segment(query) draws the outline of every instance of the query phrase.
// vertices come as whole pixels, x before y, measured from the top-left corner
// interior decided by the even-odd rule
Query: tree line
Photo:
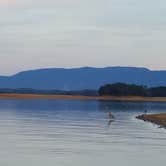
[[[98,95],[98,91],[96,90],[90,90],[86,89],[82,90],[73,90],[69,91],[61,90],[43,90],[37,89],[23,88],[13,89],[7,88],[3,88],[1,89],[0,87],[0,94],[8,93],[9,94],[13,94],[11,93],[16,94],[37,94],[52,95],[76,95],[91,96],[96,96]]]
[[[135,96],[152,97],[166,97],[166,87],[162,86],[158,87],[155,87],[149,88],[145,86],[136,85],[134,84],[119,83],[115,83],[113,84],[107,84],[99,88],[98,92],[100,96],[106,95],[119,96]]]
[[[74,95],[93,96],[101,96],[105,95],[120,96],[136,96],[155,97],[166,97],[166,87],[163,86],[159,87],[155,87],[149,88],[145,86],[143,86],[132,84],[120,83],[117,83],[113,84],[107,84],[105,85],[100,87],[99,90],[78,90],[72,91],[54,90],[40,90],[27,88],[13,89],[8,89],[6,88],[0,89],[0,94],[7,93],[26,94],[40,94],[57,95]]]

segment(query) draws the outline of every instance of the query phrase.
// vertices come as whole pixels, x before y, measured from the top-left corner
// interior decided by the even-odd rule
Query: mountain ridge
[[[146,68],[140,67],[123,67],[115,66],[113,67],[105,67],[101,68],[93,67],[68,68],[48,68],[32,70],[23,71],[10,76],[0,76],[0,88],[23,88],[44,89],[49,90],[53,89],[60,90],[70,90],[93,89],[97,89],[104,84],[120,82],[140,85],[144,85],[149,87],[158,86],[166,86],[166,70],[150,70]]]

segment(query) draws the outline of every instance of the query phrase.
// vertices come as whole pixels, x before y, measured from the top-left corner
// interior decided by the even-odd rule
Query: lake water
[[[96,101],[84,101],[62,100],[0,100],[0,166],[103,166],[109,165],[118,166],[165,166],[166,160],[166,130],[158,127],[158,126],[135,119],[135,116],[143,113],[146,108],[150,114],[152,113],[166,112],[166,103],[147,103]],[[114,121],[110,121],[109,112],[111,112],[115,117]]]

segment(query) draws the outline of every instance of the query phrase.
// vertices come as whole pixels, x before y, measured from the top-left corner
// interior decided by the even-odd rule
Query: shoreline
[[[148,114],[150,115],[145,114],[137,116],[136,118],[142,120],[146,122],[150,122],[154,124],[159,125],[161,127],[162,127],[166,128],[166,113],[160,113],[158,114]]]
[[[135,102],[166,102],[166,97],[149,97],[131,96],[98,96],[91,96],[73,95],[58,95],[40,94],[25,94],[7,93],[3,93],[1,94],[0,95],[0,100],[5,99],[48,99],[65,100],[96,100],[113,101],[118,101]]]

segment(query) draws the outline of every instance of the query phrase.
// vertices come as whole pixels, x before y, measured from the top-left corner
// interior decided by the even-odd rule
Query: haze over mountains
[[[53,90],[53,89],[60,90],[71,90],[92,89],[98,89],[102,85],[109,83],[113,83],[120,82],[141,85],[145,85],[150,87],[157,86],[166,86],[166,71],[152,71],[145,68],[125,67],[110,67],[102,68],[82,67],[84,68],[79,68],[67,69],[61,68],[43,69],[31,70],[18,73],[12,76],[0,76],[0,88],[30,88],[34,89]]]

